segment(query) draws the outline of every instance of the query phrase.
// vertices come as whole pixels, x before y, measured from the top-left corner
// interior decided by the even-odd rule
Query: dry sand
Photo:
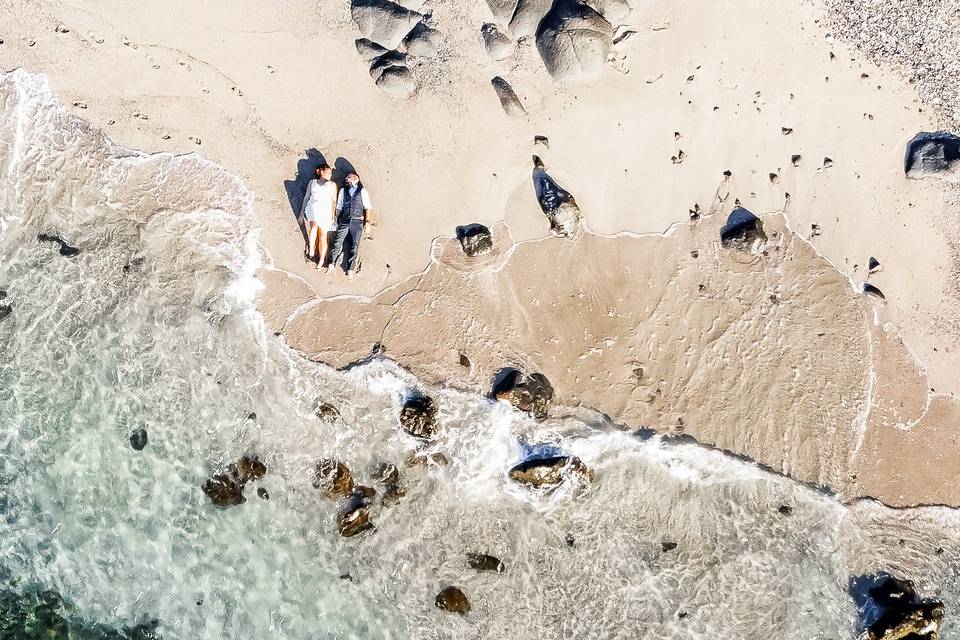
[[[366,356],[374,344],[427,380],[486,392],[493,372],[506,365],[544,371],[556,386],[558,403],[598,410],[617,424],[686,433],[802,480],[836,488],[843,497],[875,496],[892,505],[960,504],[956,461],[960,362],[955,187],[937,179],[907,180],[902,172],[905,143],[917,132],[937,130],[957,105],[921,103],[915,85],[829,34],[837,16],[818,4],[748,0],[638,3],[622,21],[633,33],[615,45],[609,65],[595,80],[567,85],[552,81],[530,39],[512,47],[503,61],[493,63],[484,50],[480,26],[493,18],[486,3],[426,3],[441,34],[438,56],[411,63],[418,90],[413,97],[395,98],[376,87],[355,47],[349,2],[13,2],[0,6],[0,66],[44,72],[64,100],[126,147],[201,153],[237,173],[256,194],[264,258],[262,308],[270,326],[306,356],[340,366]],[[302,178],[319,160],[353,162],[373,196],[378,221],[364,245],[360,278],[320,274],[302,260],[302,240],[293,212]],[[532,153],[542,155],[555,179],[577,196],[586,231],[573,239],[553,238],[533,194],[530,176]],[[765,254],[741,254],[720,248],[717,231],[736,200],[762,217],[770,238]],[[468,261],[451,238],[455,226],[475,221],[495,228],[495,254]],[[501,75],[515,91],[527,114],[510,118],[490,83]],[[885,303],[858,294],[871,255],[884,267],[868,278],[887,295]],[[534,134],[548,137],[549,148],[533,144]]]

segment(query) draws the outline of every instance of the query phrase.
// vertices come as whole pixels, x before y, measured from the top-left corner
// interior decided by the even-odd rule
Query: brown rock
[[[435,601],[435,606],[449,612],[457,613],[463,615],[467,613],[472,609],[469,601],[463,591],[459,588],[455,586],[448,586],[437,595]]]
[[[382,501],[384,505],[393,504],[406,494],[406,490],[400,483],[399,471],[394,463],[379,463],[375,469],[374,474],[376,481],[384,487],[384,495]]]
[[[427,396],[413,396],[406,400],[400,413],[400,424],[404,431],[413,436],[421,439],[428,440],[436,433],[437,427],[436,415],[437,407],[433,399]]]
[[[329,422],[339,422],[343,420],[338,409],[330,403],[326,402],[321,402],[316,408],[315,415],[322,420]]]
[[[245,484],[253,480],[259,479],[266,475],[268,467],[256,456],[244,456],[236,463],[230,464],[225,472],[216,475],[206,481],[201,488],[217,507],[227,507],[239,505],[246,501],[243,492]]]
[[[538,419],[546,418],[549,404],[554,395],[554,389],[544,375],[540,373],[529,374],[525,376],[518,370],[512,369],[503,374],[495,383],[491,393],[497,400],[504,400],[519,409],[533,414]]]
[[[587,480],[592,480],[593,473],[578,457],[561,455],[527,460],[513,467],[509,472],[509,477],[517,482],[535,487],[550,486],[558,485],[567,477],[575,475]]]
[[[352,537],[375,528],[371,521],[369,512],[366,501],[361,496],[354,494],[349,499],[344,502],[339,511],[337,517],[338,532],[344,537]]]
[[[326,497],[332,499],[346,497],[354,491],[354,484],[351,472],[347,466],[338,460],[332,459],[322,459],[316,464],[312,485]]]

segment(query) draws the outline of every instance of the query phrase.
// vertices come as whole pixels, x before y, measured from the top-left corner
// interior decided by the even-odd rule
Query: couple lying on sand
[[[340,263],[348,236],[350,241],[347,246],[346,269],[348,278],[352,278],[358,266],[359,243],[366,225],[372,213],[372,207],[369,192],[365,189],[356,173],[348,173],[341,189],[332,180],[332,168],[325,163],[315,169],[316,177],[309,182],[300,215],[305,221],[307,240],[305,256],[308,261],[317,260],[317,270],[325,268],[329,273]],[[333,233],[332,251],[327,262],[329,239]]]

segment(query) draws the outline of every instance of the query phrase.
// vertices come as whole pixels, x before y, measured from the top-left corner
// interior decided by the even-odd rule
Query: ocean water
[[[0,80],[0,285],[13,312],[0,322],[0,589],[23,594],[55,589],[68,605],[64,614],[76,628],[95,623],[119,629],[157,620],[156,633],[170,639],[296,638],[438,639],[443,638],[711,638],[841,639],[854,636],[857,612],[846,590],[850,576],[882,570],[914,580],[923,596],[942,598],[948,610],[942,637],[960,639],[959,513],[943,508],[893,510],[868,500],[851,505],[718,452],[587,424],[572,416],[539,422],[479,396],[426,386],[387,360],[339,371],[306,362],[266,330],[254,307],[257,229],[250,195],[236,177],[197,156],[150,155],[121,148],[94,127],[64,111],[41,76],[15,71]],[[336,533],[336,506],[311,487],[311,471],[320,457],[341,458],[366,485],[376,462],[397,463],[407,493],[396,505],[372,510],[376,531],[346,540]],[[592,483],[540,494],[511,483],[506,473],[521,455],[522,443],[547,443],[580,457],[596,473]],[[398,428],[399,407],[411,388],[430,393],[439,403],[441,432],[428,451],[442,452],[450,463],[422,468],[403,465],[417,444]],[[259,454],[269,474],[246,489],[247,503],[227,509],[215,508],[199,488],[204,480],[245,454]],[[462,587],[474,607],[464,618],[434,608],[434,595],[449,584]],[[469,552],[496,554],[507,566],[503,574],[473,572],[464,559]],[[82,252],[65,258],[40,233],[58,234]],[[320,401],[336,404],[344,420],[326,423],[315,412]],[[143,427],[150,441],[142,452],[130,447],[129,432]]]

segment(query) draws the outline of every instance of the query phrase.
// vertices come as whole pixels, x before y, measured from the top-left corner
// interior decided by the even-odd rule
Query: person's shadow
[[[326,162],[323,154],[313,147],[305,151],[305,157],[298,160],[295,179],[283,181],[293,215],[301,231],[305,244],[307,241],[307,233],[304,222],[300,214],[307,187],[309,181],[315,177],[315,169]]]

